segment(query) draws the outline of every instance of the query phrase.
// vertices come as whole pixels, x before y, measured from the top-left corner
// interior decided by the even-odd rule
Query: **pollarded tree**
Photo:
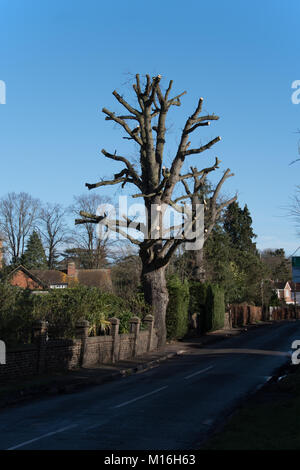
[[[181,171],[185,161],[189,156],[199,154],[210,148],[219,141],[220,137],[215,138],[204,145],[194,148],[190,148],[190,137],[199,127],[209,125],[211,120],[218,120],[218,115],[200,115],[202,110],[203,98],[199,99],[196,109],[186,121],[180,136],[180,141],[170,169],[165,168],[163,163],[166,133],[166,118],[171,106],[180,106],[180,99],[186,92],[170,98],[173,81],[169,82],[168,88],[163,92],[160,85],[161,75],[151,78],[147,74],[145,85],[141,85],[138,73],[133,87],[137,101],[137,108],[131,105],[114,90],[113,94],[116,99],[128,112],[124,115],[118,115],[106,108],[102,109],[106,120],[113,121],[121,126],[127,134],[126,139],[131,140],[137,144],[139,151],[139,169],[129,159],[115,152],[111,153],[103,149],[102,152],[105,157],[124,164],[124,168],[110,180],[103,180],[93,184],[85,184],[90,189],[121,183],[123,187],[128,184],[136,186],[139,192],[132,196],[143,198],[147,215],[146,224],[135,224],[135,228],[144,234],[143,240],[126,233],[128,226],[133,227],[132,220],[127,218],[120,220],[112,221],[105,215],[100,216],[83,211],[79,212],[83,218],[75,221],[76,224],[95,222],[103,222],[109,229],[119,232],[139,247],[139,254],[142,264],[142,284],[146,301],[153,307],[155,322],[159,337],[159,345],[164,345],[166,337],[165,317],[168,300],[168,294],[165,276],[165,270],[173,254],[180,244],[187,241],[183,234],[182,238],[165,238],[161,221],[155,227],[156,233],[153,237],[153,219],[151,222],[151,208],[156,207],[158,211],[163,207],[173,204],[172,199],[175,187],[179,181],[189,178],[191,175],[181,175]]]
[[[193,280],[202,282],[205,281],[204,256],[204,246],[217,222],[220,218],[224,209],[236,200],[238,196],[235,196],[229,199],[220,198],[220,191],[225,181],[230,177],[234,176],[234,174],[230,173],[230,168],[226,170],[214,189],[207,180],[207,175],[211,172],[219,168],[220,161],[217,157],[215,163],[212,167],[205,168],[200,171],[195,167],[190,167],[191,171],[190,175],[193,180],[193,184],[189,185],[186,178],[181,180],[185,190],[186,194],[179,197],[173,202],[177,203],[180,201],[189,200],[193,210],[195,211],[198,204],[204,204],[204,242],[202,248],[198,249],[193,252],[191,257],[192,265],[192,276]]]

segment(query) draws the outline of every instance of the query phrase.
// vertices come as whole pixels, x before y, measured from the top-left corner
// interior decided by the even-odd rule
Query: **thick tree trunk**
[[[192,279],[196,281],[203,282],[205,281],[204,257],[204,254],[203,247],[201,250],[197,250],[192,253],[193,260]]]
[[[142,271],[142,282],[145,299],[148,304],[152,305],[154,318],[154,327],[156,328],[158,337],[158,347],[164,346],[166,342],[166,312],[169,299],[165,275],[165,271],[166,267],[161,267],[158,269],[150,269],[146,267]]]

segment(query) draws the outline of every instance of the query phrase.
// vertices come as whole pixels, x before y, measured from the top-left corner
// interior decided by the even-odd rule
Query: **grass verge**
[[[300,450],[300,366],[289,366],[287,371],[288,375],[279,380],[267,384],[244,404],[232,417],[222,430],[214,436],[204,445],[203,449],[216,450]]]

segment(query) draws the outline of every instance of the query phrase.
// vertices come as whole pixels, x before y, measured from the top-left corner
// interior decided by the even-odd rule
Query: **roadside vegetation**
[[[0,285],[0,326],[1,338],[5,340],[8,347],[31,342],[32,328],[35,321],[42,320],[49,322],[49,338],[74,338],[75,332],[75,325],[78,320],[84,319],[90,322],[91,329],[90,334],[105,334],[109,325],[108,319],[116,315],[120,320],[120,333],[129,333],[129,320],[132,316],[136,315],[143,319],[151,310],[149,306],[145,304],[141,295],[137,295],[129,299],[124,299],[111,293],[103,292],[96,288],[82,286],[66,289],[53,289],[47,293],[33,294],[29,291],[14,287],[3,281]]]

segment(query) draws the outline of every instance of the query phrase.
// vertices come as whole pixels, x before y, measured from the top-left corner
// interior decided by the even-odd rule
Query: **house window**
[[[50,289],[58,289],[67,288],[68,286],[68,284],[52,284],[51,286],[50,284]]]
[[[290,296],[289,290],[287,289],[285,289],[285,298],[289,298]]]

